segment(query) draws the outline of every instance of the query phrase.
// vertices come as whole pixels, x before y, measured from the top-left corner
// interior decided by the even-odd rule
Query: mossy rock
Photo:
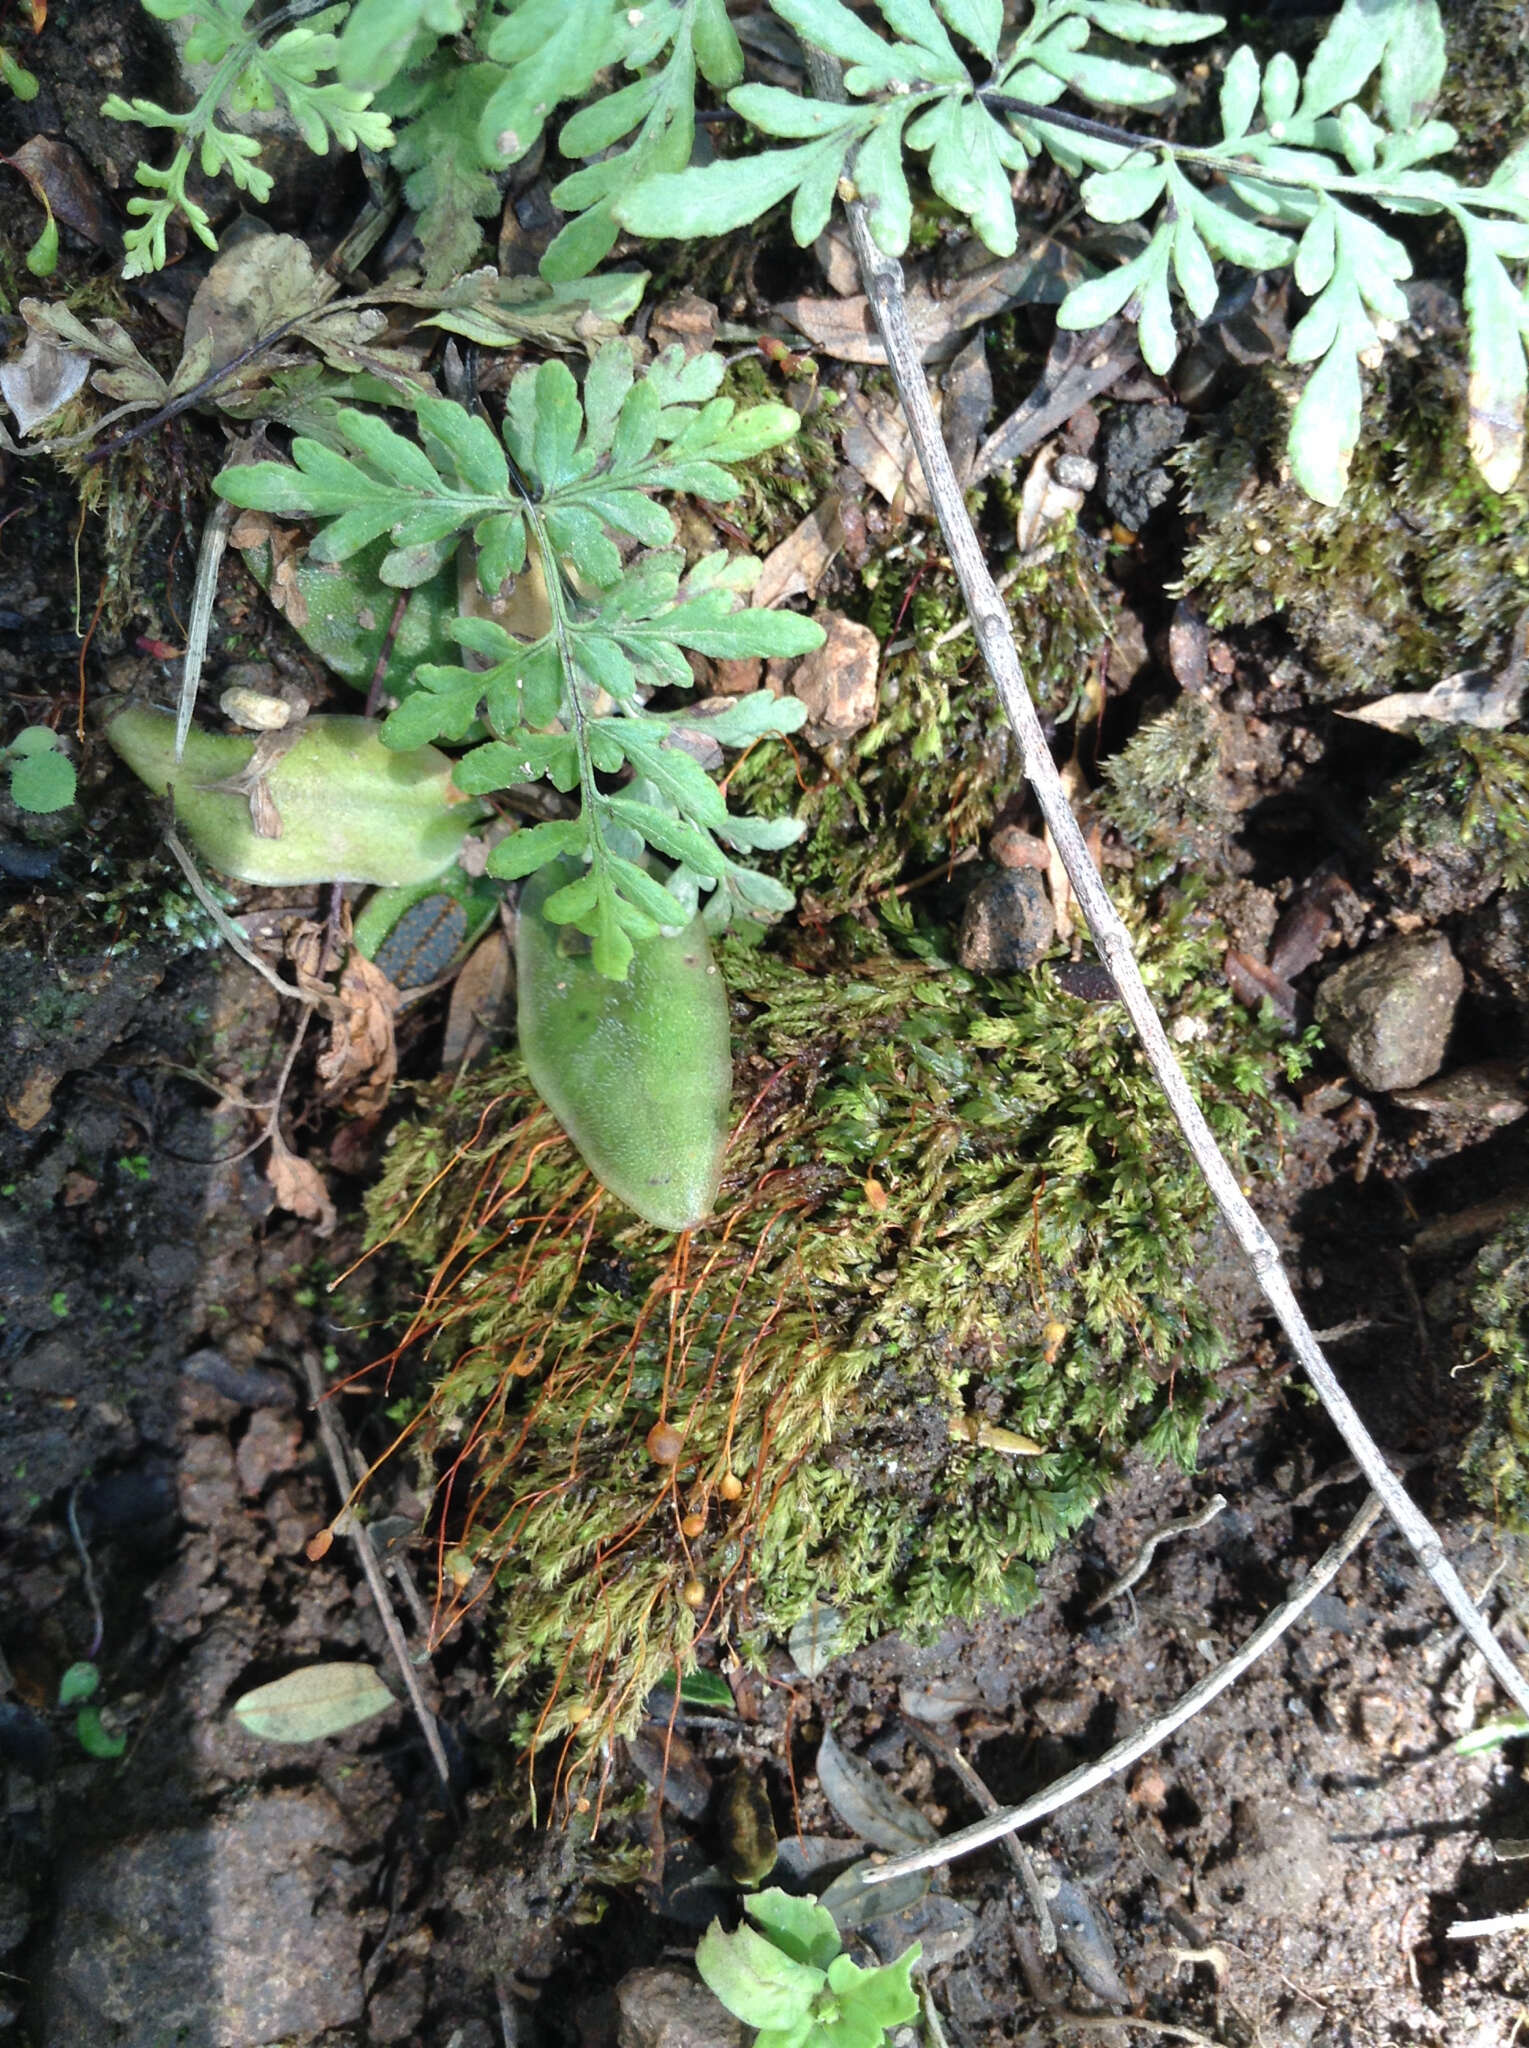
[[[402,1344],[421,1343],[438,1377],[410,1426],[439,1480],[447,1536],[445,1625],[477,1598],[493,1598],[506,1678],[539,1691],[535,1736],[576,1728],[581,1743],[633,1722],[651,1686],[687,1666],[702,1635],[755,1646],[823,1600],[847,1615],[849,1637],[1030,1604],[1036,1565],[1085,1520],[1132,1447],[1189,1462],[1222,1353],[1222,1336],[1190,1279],[1210,1209],[1117,1005],[1089,1006],[1062,993],[1048,972],[992,981],[958,971],[913,932],[869,931],[846,920],[792,958],[728,943],[722,957],[734,1007],[736,1128],[714,1222],[679,1240],[637,1221],[589,1178],[514,1059],[434,1095],[399,1133],[370,1209],[374,1235],[432,1274]],[[1243,1178],[1256,1178],[1273,1124],[1267,1044],[1211,973],[1221,940],[1185,899],[1143,935],[1146,976],[1168,1013],[1198,1020],[1182,1034],[1197,1088]]]
[[[1218,629],[1279,617],[1312,667],[1306,689],[1318,701],[1365,698],[1428,684],[1501,651],[1497,644],[1529,600],[1529,496],[1524,488],[1497,495],[1477,476],[1467,450],[1463,362],[1431,341],[1412,359],[1393,351],[1367,391],[1362,432],[1344,499],[1330,508],[1308,498],[1288,473],[1283,444],[1302,373],[1285,369],[1264,370],[1177,461],[1187,482],[1186,503],[1199,528],[1187,554],[1184,588],[1198,597]]]

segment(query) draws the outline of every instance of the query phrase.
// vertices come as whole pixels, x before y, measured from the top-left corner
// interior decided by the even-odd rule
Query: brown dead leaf
[[[330,1102],[344,1101],[359,1117],[368,1115],[384,1107],[398,1070],[394,1020],[400,994],[375,964],[353,948],[341,978],[331,1029],[330,1045],[317,1061],[317,1071]]]
[[[923,362],[942,361],[956,352],[965,331],[1020,304],[1057,304],[1086,273],[1078,256],[1050,237],[1041,234],[1010,258],[977,263],[972,269],[953,278],[928,265],[909,269],[906,295],[909,322]],[[866,298],[860,295],[842,298],[805,297],[780,303],[778,313],[819,349],[842,360],[868,364],[885,364],[885,351]]]
[[[300,633],[308,621],[308,604],[299,584],[298,571],[306,557],[306,547],[299,530],[279,525],[262,512],[246,510],[240,513],[229,533],[229,544],[241,550],[265,547],[270,551],[271,571],[267,594],[275,607]]]
[[[1037,452],[1024,481],[1016,527],[1016,538],[1021,560],[1027,567],[1045,562],[1055,550],[1052,531],[1064,518],[1081,510],[1086,499],[1084,490],[1059,478],[1055,471],[1062,452],[1057,441],[1049,441]]]
[[[814,598],[823,576],[844,542],[839,495],[831,492],[765,559],[748,601],[756,608],[768,609],[798,595]]]
[[[1016,461],[1064,425],[1093,398],[1120,381],[1139,362],[1132,335],[1124,322],[1114,321],[1087,333],[1058,332],[1039,382],[1020,406],[990,435],[976,453],[968,482],[977,484],[996,469]]]
[[[47,135],[33,135],[6,161],[25,179],[39,199],[61,224],[91,243],[115,255],[122,252],[122,235],[84,158],[68,143]]]
[[[486,1052],[502,1019],[511,983],[511,959],[507,941],[502,929],[491,930],[466,961],[454,982],[440,1058],[442,1072],[472,1063]]]
[[[285,953],[293,967],[298,985],[306,994],[317,996],[327,1003],[334,997],[325,977],[331,956],[332,942],[330,928],[326,921],[303,918],[288,924],[285,936]],[[348,941],[348,929],[340,936]]]
[[[79,393],[90,370],[90,357],[78,351],[54,345],[35,331],[30,333],[22,353],[0,366],[0,395],[14,416],[19,433],[26,437]]]
[[[715,344],[719,324],[717,306],[692,293],[684,292],[661,303],[653,312],[649,330],[649,340],[655,349],[662,349],[677,342],[681,345],[687,358],[707,352]]]
[[[893,402],[856,393],[848,395],[841,412],[843,451],[849,463],[882,498],[906,512],[927,518],[933,510],[921,467],[900,408]]]
[[[816,743],[849,737],[872,723],[878,704],[879,643],[871,629],[830,610],[815,615],[825,631],[825,644],[802,658],[791,677],[790,690],[808,709],[807,736]]]
[[[979,445],[987,429],[994,402],[993,381],[986,357],[984,337],[980,330],[967,342],[942,375],[941,429],[959,486],[965,489]]]
[[[337,288],[333,279],[317,271],[307,244],[295,236],[258,232],[225,249],[216,258],[192,299],[185,328],[185,357],[199,359],[206,352],[208,369],[228,363],[296,315],[318,310]],[[176,384],[182,384],[182,372],[177,371]]]
[[[337,1213],[321,1176],[309,1162],[292,1153],[278,1133],[273,1133],[265,1174],[273,1189],[276,1205],[316,1224],[316,1235],[328,1236],[337,1223]]]

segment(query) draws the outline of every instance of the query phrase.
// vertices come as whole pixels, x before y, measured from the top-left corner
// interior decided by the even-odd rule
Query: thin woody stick
[[[1509,1696],[1529,1714],[1529,1681],[1503,1649],[1444,1553],[1439,1537],[1392,1471],[1328,1364],[1284,1271],[1277,1247],[1245,1196],[1198,1105],[1141,978],[1127,932],[1094,866],[1061,782],[1023,676],[1006,607],[997,591],[969,517],[929,397],[921,356],[908,320],[900,264],[874,245],[863,204],[851,198],[847,211],[857,262],[941,529],[973,623],[974,635],[1022,754],[1024,768],[1102,959],[1107,967],[1186,1143],[1311,1383],[1363,1472],[1427,1573]],[[806,59],[816,97],[842,103],[844,95],[836,61],[808,44]]]

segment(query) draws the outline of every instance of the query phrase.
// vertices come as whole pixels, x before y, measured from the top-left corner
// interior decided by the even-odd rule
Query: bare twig
[[[1474,1921],[1461,1921],[1450,1924],[1445,1931],[1445,1938],[1451,1940],[1476,1940],[1495,1936],[1529,1931],[1529,1911]]]
[[[1092,1615],[1130,1590],[1146,1575],[1158,1546],[1174,1536],[1203,1528],[1226,1508],[1225,1496],[1216,1493],[1197,1514],[1172,1519],[1147,1536],[1132,1564],[1085,1608],[1085,1615]]]
[[[1196,1684],[1162,1716],[1113,1747],[1101,1757],[1069,1773],[1027,1801],[948,1836],[927,1849],[891,1860],[867,1870],[860,1881],[870,1887],[904,1874],[941,1865],[995,1841],[1075,1801],[1122,1772],[1160,1744],[1230,1687],[1299,1617],[1335,1577],[1381,1515],[1383,1503],[1372,1493],[1336,1544],[1329,1549],[1289,1598],[1269,1615],[1238,1652]]]
[[[1162,2021],[1138,2015],[1082,2014],[1060,2010],[1051,2016],[1058,2024],[1077,2029],[1099,2032],[1122,2032],[1134,2028],[1165,2039],[1191,2044],[1191,2048],[1222,2048],[1215,2038],[1184,2024]]]
[[[424,1697],[423,1690],[366,1526],[350,1517],[347,1529],[356,1549],[383,1628],[449,1806],[454,1807],[450,1769],[436,1720]],[[348,1498],[350,1459],[328,1401],[319,1362],[311,1352],[303,1353],[303,1367],[320,1437],[338,1487]]]
[[[1000,1803],[957,1743],[906,1716],[903,1724],[928,1751],[953,1771],[983,1813],[990,1816],[1002,1811]],[[1003,1838],[1004,1850],[1017,1872],[1038,1925],[1040,1950],[1048,1957],[1057,1953],[1059,1942],[1048,1899],[1030,1851],[1011,1834]]]
[[[1127,929],[1112,903],[1072,811],[1024,679],[1006,607],[995,588],[940,432],[906,310],[900,265],[873,244],[863,204],[855,200],[848,208],[856,257],[928,489],[974,626],[975,636],[1022,754],[1024,768],[1094,939],[1195,1162],[1250,1265],[1298,1360],[1362,1470],[1433,1582],[1514,1702],[1529,1713],[1529,1681],[1494,1637],[1447,1557],[1437,1534],[1395,1476],[1324,1357],[1286,1274],[1277,1248],[1224,1157],[1180,1066],[1140,974]],[[817,97],[842,102],[843,90],[835,61],[810,46],[806,54]]]

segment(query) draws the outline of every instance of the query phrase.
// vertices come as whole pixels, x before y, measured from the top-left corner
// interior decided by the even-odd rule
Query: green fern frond
[[[345,453],[303,437],[293,442],[294,465],[238,465],[215,480],[222,494],[237,505],[324,522],[310,552],[316,561],[341,562],[386,536],[382,580],[403,589],[428,580],[464,535],[474,539],[482,589],[494,595],[533,558],[548,597],[548,625],[536,638],[517,639],[489,618],[459,618],[452,634],[480,666],[427,665],[383,729],[387,743],[405,750],[430,740],[481,741],[459,761],[454,780],[464,793],[483,794],[540,778],[582,798],[579,817],[524,828],[493,850],[490,872],[518,878],[571,854],[587,861],[587,873],[548,901],[546,915],[589,934],[600,972],[624,977],[634,941],[686,922],[706,893],[710,923],[788,910],[790,893],[731,856],[789,844],[796,824],[738,817],[688,747],[698,737],[734,747],[799,727],[800,702],[755,691],[708,718],[646,708],[653,692],[694,685],[686,651],[719,658],[798,655],[821,643],[821,628],[792,613],[737,609],[755,566],[714,554],[684,573],[673,519],[656,492],[725,501],[741,489],[732,467],[793,435],[798,416],[778,404],[739,409],[719,392],[722,359],[669,350],[638,376],[627,346],[612,342],[595,354],[581,390],[562,361],[522,370],[509,387],[502,438],[451,400],[416,400],[417,442],[368,412],[341,410],[335,425]],[[676,864],[662,884],[640,862],[645,847]],[[635,779],[608,795],[597,780],[626,771]]]
[[[177,213],[208,248],[217,247],[208,212],[187,193],[186,181],[195,161],[208,178],[225,173],[258,204],[269,196],[273,180],[258,164],[259,144],[248,135],[218,125],[219,114],[285,107],[310,150],[323,155],[329,147],[386,149],[393,141],[388,117],[370,108],[371,94],[323,76],[335,68],[339,42],[333,30],[349,11],[343,4],[323,9],[262,44],[263,23],[247,23],[253,0],[143,0],[146,10],[162,21],[192,21],[183,51],[187,65],[212,65],[210,81],[189,113],[172,113],[150,100],[110,95],[101,107],[105,116],[169,130],[178,138],[170,163],[161,169],[140,162],[136,178],[153,196],[135,195],[126,204],[139,223],[125,233],[124,277],[132,278],[162,267],[167,257],[167,229]]]

